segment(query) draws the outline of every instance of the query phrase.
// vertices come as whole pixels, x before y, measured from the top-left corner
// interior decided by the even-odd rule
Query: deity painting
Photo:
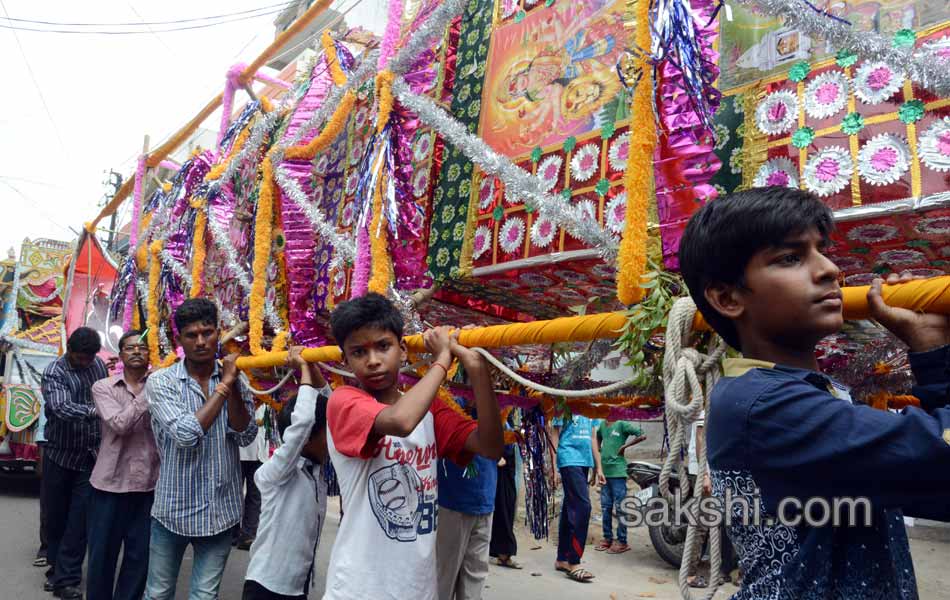
[[[496,150],[510,156],[524,155],[536,147],[559,143],[569,136],[577,136],[599,128],[603,121],[601,115],[607,105],[616,98],[622,87],[615,67],[624,51],[623,1],[596,0],[592,2],[556,3],[553,7],[533,11],[521,22],[502,25],[494,32],[483,94],[480,132],[485,141]]]

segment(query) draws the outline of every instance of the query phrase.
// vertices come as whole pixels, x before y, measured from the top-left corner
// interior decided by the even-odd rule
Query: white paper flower
[[[929,41],[923,44],[916,54],[921,55],[930,55],[935,57],[939,61],[945,63],[950,63],[950,36],[943,36],[943,37]]]
[[[592,200],[588,199],[579,200],[575,205],[581,215],[585,215],[585,218],[593,222],[597,223],[597,206]],[[576,239],[580,239],[575,236],[571,234]]]
[[[950,235],[950,216],[939,216],[920,219],[915,225],[915,229],[920,233],[926,235]]]
[[[605,224],[608,230],[613,233],[618,235],[622,234],[625,226],[627,197],[626,192],[621,192],[612,198],[605,207]]]
[[[432,147],[431,134],[426,133],[419,136],[413,144],[413,156],[416,161],[422,161],[427,158]]]
[[[858,157],[858,169],[861,176],[868,183],[875,186],[887,185],[899,180],[910,168],[911,158],[910,150],[906,142],[898,136],[893,134],[879,134],[867,142],[860,151]]]
[[[599,158],[600,150],[597,144],[586,144],[575,151],[571,161],[571,179],[575,181],[585,182],[590,180],[599,167]]]
[[[486,174],[479,184],[479,209],[483,211],[487,210],[491,205],[494,199],[495,183],[495,178]]]
[[[799,188],[798,169],[788,157],[776,157],[769,160],[759,168],[753,183],[754,187],[783,186],[781,187]]]
[[[502,18],[505,19],[511,16],[517,12],[519,5],[518,0],[502,0],[501,5],[501,10]]]
[[[764,133],[770,135],[777,135],[789,132],[798,121],[798,99],[796,94],[788,90],[781,90],[772,93],[765,97],[756,108],[755,121],[758,128]],[[737,101],[736,106],[742,104]]]
[[[334,274],[333,279],[333,292],[336,297],[344,293],[345,289],[346,281],[346,275],[345,271],[341,270],[337,270]]]
[[[823,119],[833,116],[846,107],[848,95],[848,81],[842,71],[827,71],[815,77],[805,88],[804,101],[804,111],[814,119]]]
[[[920,251],[908,249],[895,249],[882,252],[878,255],[878,262],[890,265],[911,265],[926,262],[926,255]]]
[[[490,248],[492,240],[492,233],[488,226],[482,225],[477,228],[474,235],[473,246],[473,259],[478,259]]]
[[[545,193],[550,192],[557,184],[560,179],[560,173],[563,162],[561,156],[555,154],[544,158],[539,164],[537,172],[537,176],[541,179],[541,190]]]
[[[615,171],[622,172],[626,170],[628,161],[631,136],[629,132],[625,133],[617,137],[610,145],[608,153],[609,166]]]
[[[867,244],[872,244],[881,243],[896,239],[899,234],[899,228],[890,225],[874,223],[859,226],[852,229],[847,233],[847,239],[854,241],[858,241]]]
[[[919,158],[926,166],[935,171],[942,172],[950,171],[950,117],[935,121],[919,138]]]
[[[315,163],[314,172],[319,175],[326,175],[329,164],[329,159],[326,153],[323,153],[318,159],[316,165]]]
[[[871,105],[877,105],[889,99],[902,88],[904,78],[904,74],[893,69],[885,62],[878,61],[876,62],[865,62],[858,69],[853,79],[853,83],[855,95],[865,103]]]
[[[429,183],[429,170],[424,168],[417,171],[413,178],[413,193],[415,197],[419,198],[425,195],[428,189]]]
[[[525,223],[522,217],[509,217],[502,225],[499,231],[499,240],[498,238],[499,247],[507,254],[512,254],[521,249],[525,233]]]
[[[538,216],[531,228],[531,241],[534,246],[538,248],[546,248],[551,244],[557,232],[557,227],[552,220],[543,216]]]
[[[841,191],[849,184],[854,167],[849,151],[839,146],[833,146],[821,150],[811,157],[806,164],[804,171],[804,181],[806,188],[821,197],[826,197]]]

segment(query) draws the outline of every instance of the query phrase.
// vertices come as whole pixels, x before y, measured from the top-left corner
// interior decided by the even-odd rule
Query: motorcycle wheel
[[[678,528],[667,526],[649,526],[649,537],[654,548],[660,557],[672,566],[677,569],[681,567],[683,553],[685,546],[685,535],[676,535],[675,529],[685,529],[685,526]],[[677,538],[683,539],[677,542]]]

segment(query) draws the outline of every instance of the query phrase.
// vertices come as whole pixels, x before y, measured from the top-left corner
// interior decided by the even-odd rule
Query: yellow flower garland
[[[647,221],[653,186],[653,166],[652,162],[657,141],[656,130],[651,126],[640,128],[636,135],[631,135],[628,162],[625,177],[625,187],[627,195],[626,221],[624,234],[619,248],[617,281],[618,297],[623,304],[628,305],[638,302],[643,298],[644,291],[640,286],[641,277],[645,273],[647,264]],[[652,67],[643,56],[636,59],[643,76],[634,91],[631,103],[631,117],[646,123],[652,120],[653,86]],[[650,1],[639,0],[636,5],[636,27],[634,35],[634,48],[650,48],[652,44],[649,15]]]
[[[338,86],[342,86],[346,84],[347,79],[341,68],[336,48],[333,39],[328,30],[324,30],[320,40],[326,54],[326,59],[334,84]]]
[[[382,197],[384,183],[380,177],[374,196],[373,205],[373,215],[369,231],[371,246],[371,264],[372,274],[368,286],[368,291],[385,295],[390,285],[392,268],[390,256],[388,250],[388,232],[386,226],[386,219],[383,214]]]
[[[145,271],[148,267],[148,244],[143,242],[142,241],[136,251],[136,266],[139,271]],[[140,240],[143,232],[147,231],[153,216],[153,213],[148,213],[142,216],[139,232]]]
[[[203,207],[199,207],[194,226],[192,266],[192,284],[189,295],[190,298],[197,298],[203,293],[203,286],[204,270],[206,258],[206,243],[205,239],[207,222],[207,214]]]
[[[377,132],[381,133],[388,122],[391,114],[394,102],[392,87],[395,75],[390,71],[382,71],[377,74],[376,79],[376,92],[378,101]]]
[[[249,343],[252,356],[264,353],[262,345],[266,284],[266,272],[271,250],[274,194],[274,176],[271,156],[267,154],[262,163],[262,178],[256,215],[255,226],[253,269],[253,278],[249,304]]]
[[[159,297],[158,286],[160,278],[161,267],[159,255],[163,247],[163,242],[159,240],[154,240],[149,247],[151,257],[149,267],[149,290],[147,323],[149,334],[147,339],[149,348],[150,364],[155,368],[165,368],[174,363],[177,358],[174,351],[162,360],[159,345],[159,308],[158,303]]]
[[[335,111],[322,131],[306,145],[292,147],[286,150],[285,158],[293,160],[312,160],[316,154],[326,148],[342,133],[356,100],[356,96],[352,91],[348,91],[343,97],[339,106]]]
[[[241,132],[233,144],[226,157],[220,162],[211,168],[211,169],[205,177],[205,181],[213,181],[219,179],[235,156],[240,153],[249,137],[252,128],[249,123]]]

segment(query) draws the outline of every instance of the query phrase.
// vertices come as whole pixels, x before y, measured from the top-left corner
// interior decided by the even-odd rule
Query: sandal
[[[594,548],[595,551],[606,551],[610,549],[613,543],[611,540],[602,539]]]
[[[614,543],[611,547],[607,549],[607,554],[621,554],[626,552],[631,549],[628,544]]]
[[[47,557],[43,556],[38,556],[33,560],[32,565],[36,567],[43,567],[50,566]]]
[[[567,577],[574,581],[582,583],[590,583],[596,577],[591,572],[584,568],[579,566],[567,572]]]
[[[520,570],[524,568],[512,558],[508,557],[507,559],[496,558],[493,562],[498,566],[513,569]]]
[[[708,583],[703,575],[697,575],[687,579],[687,584],[692,588],[708,588]],[[689,580],[692,579],[692,581]]]

